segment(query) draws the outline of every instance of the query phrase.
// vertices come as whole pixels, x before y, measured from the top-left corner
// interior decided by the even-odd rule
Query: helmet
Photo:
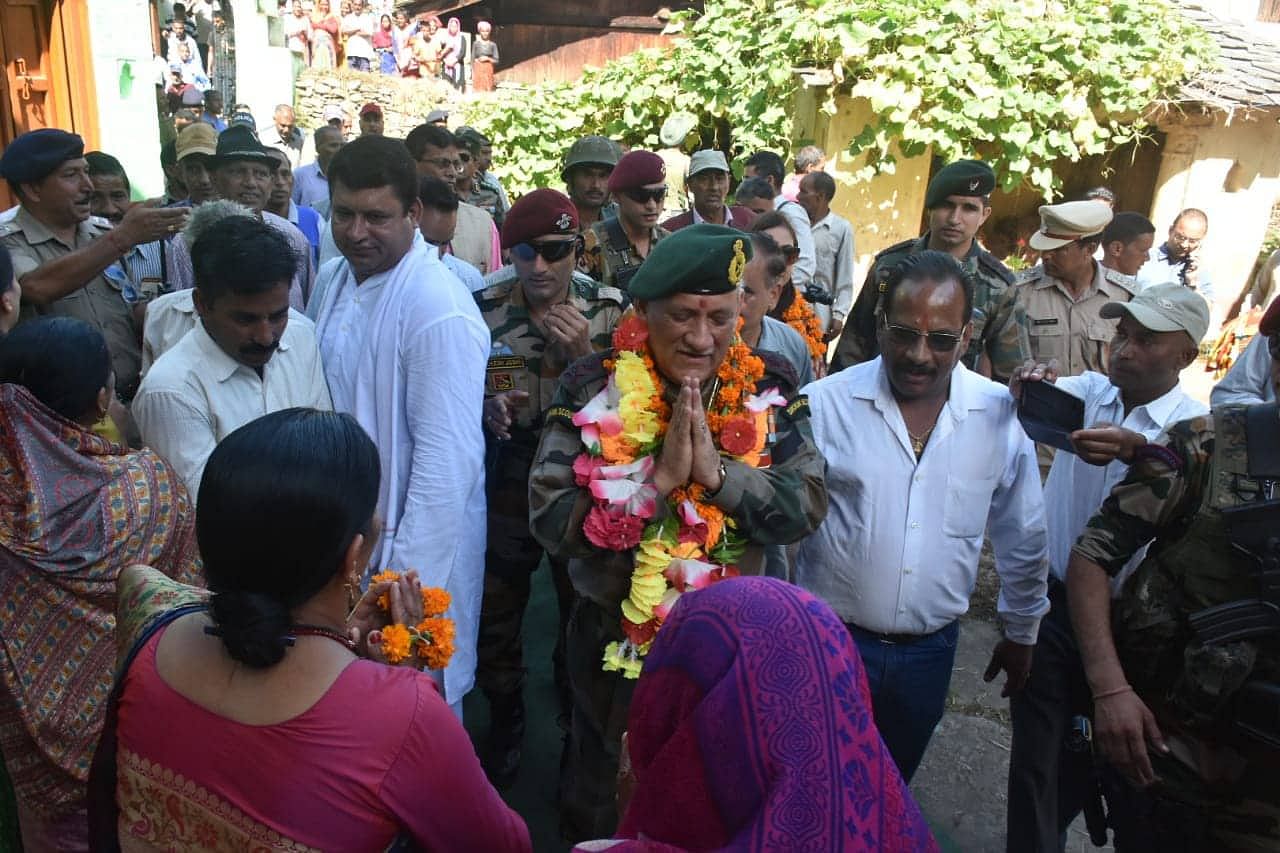
[[[620,147],[613,141],[603,136],[593,135],[578,139],[570,148],[562,171],[562,179],[567,182],[573,167],[586,164],[607,166],[611,168],[616,166],[621,154]]]

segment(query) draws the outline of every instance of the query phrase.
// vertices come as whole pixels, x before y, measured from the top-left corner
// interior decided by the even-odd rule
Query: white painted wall
[[[268,44],[269,20],[267,15],[259,11],[260,0],[229,0],[234,16],[236,43],[236,97],[239,102],[248,104],[260,128],[270,123],[275,106],[282,103],[293,104],[293,58],[291,52],[282,46],[275,47]],[[275,0],[271,0],[270,6],[275,7]]]

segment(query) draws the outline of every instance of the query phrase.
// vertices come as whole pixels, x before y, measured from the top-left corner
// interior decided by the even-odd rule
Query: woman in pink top
[[[128,569],[121,579],[118,631],[126,656],[94,769],[93,789],[115,792],[113,808],[90,807],[95,837],[114,824],[123,851],[259,849],[377,851],[388,849],[530,851],[529,831],[487,782],[466,734],[425,672],[380,663],[377,647],[385,618],[372,602],[385,593],[396,621],[413,623],[421,614],[420,586],[412,572],[397,582],[375,584],[353,609],[351,602],[379,534],[374,514],[379,480],[378,452],[353,417],[294,408],[268,415],[230,434],[212,453],[199,491],[197,533],[212,596],[175,583],[142,566]]]

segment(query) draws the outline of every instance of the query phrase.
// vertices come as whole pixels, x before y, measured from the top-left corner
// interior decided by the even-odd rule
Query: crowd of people
[[[853,226],[830,208],[840,190],[819,149],[747,152],[739,184],[724,151],[692,148],[693,122],[673,114],[653,152],[588,135],[565,149],[562,185],[507,198],[486,135],[435,112],[402,140],[386,136],[374,102],[352,119],[336,106],[306,135],[286,104],[267,123],[194,121],[178,131],[161,203],[134,204],[120,161],[60,129],[27,132],[0,153],[0,174],[21,203],[0,218],[0,613],[0,744],[27,851],[88,849],[531,849],[527,826],[499,795],[520,775],[526,730],[524,624],[534,572],[546,561],[559,607],[553,664],[565,743],[558,796],[561,835],[582,850],[938,850],[908,787],[944,712],[959,633],[986,544],[994,555],[1002,633],[984,677],[1004,674],[1014,730],[1008,790],[1008,850],[1060,850],[1068,823],[1105,799],[1116,850],[1265,850],[1280,844],[1280,789],[1273,785],[1280,653],[1274,578],[1280,473],[1280,309],[1273,305],[1208,409],[1179,385],[1213,322],[1196,252],[1209,224],[1201,210],[1182,211],[1158,247],[1152,222],[1095,197],[1043,206],[1030,244],[1041,262],[1017,278],[978,241],[997,179],[989,163],[962,158],[937,170],[926,189],[926,232],[877,254],[860,290],[854,280]],[[431,595],[447,596],[453,655],[439,670],[391,653],[392,627],[421,622]],[[478,686],[491,712],[478,750],[461,727],[462,698]]]
[[[316,69],[346,68],[398,77],[443,79],[461,93],[469,82],[473,91],[494,91],[494,70],[501,57],[493,39],[491,22],[477,21],[475,35],[463,31],[460,19],[452,17],[444,24],[437,15],[424,13],[413,17],[385,0],[342,0],[335,10],[330,0],[281,0],[280,11],[287,45],[303,66]]]

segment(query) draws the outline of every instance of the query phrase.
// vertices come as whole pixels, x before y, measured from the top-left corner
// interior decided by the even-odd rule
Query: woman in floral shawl
[[[85,803],[89,765],[102,725],[105,701],[112,684],[117,575],[127,566],[143,562],[191,583],[200,581],[194,534],[194,509],[178,476],[152,451],[132,452],[89,431],[105,415],[114,385],[106,342],[99,331],[75,318],[53,317],[22,324],[0,342],[0,542],[0,751],[15,789],[25,850],[86,850],[88,842]]]
[[[584,842],[575,851],[816,851],[890,851],[912,853],[939,849],[877,731],[861,661],[845,627],[825,604],[796,587],[770,578],[734,578],[681,597],[650,650],[634,695],[620,771],[619,807],[624,813],[616,841]]]

